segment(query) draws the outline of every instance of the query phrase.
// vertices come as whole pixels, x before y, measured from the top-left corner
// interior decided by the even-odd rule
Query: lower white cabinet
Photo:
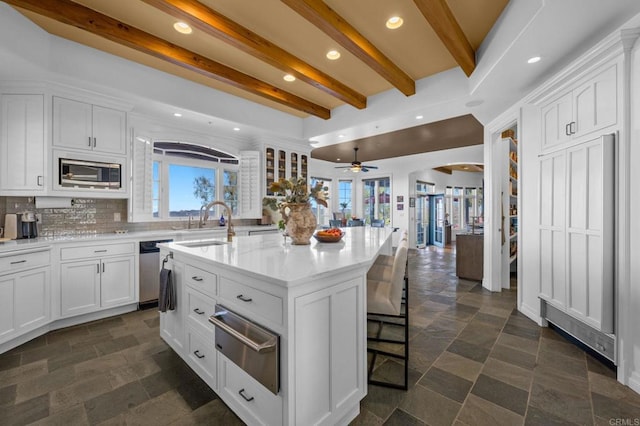
[[[215,391],[217,390],[217,352],[214,345],[214,332],[203,334],[189,323],[186,330],[187,346],[187,362],[210,387]]]
[[[50,312],[50,280],[49,249],[45,251],[40,251],[28,254],[19,254],[2,257],[2,261],[13,265],[15,269],[3,268],[0,277],[0,343],[39,327],[48,323],[51,317]]]
[[[60,312],[63,317],[93,312],[99,310],[135,302],[135,267],[134,244],[129,243],[107,246],[87,246],[69,247],[61,249],[61,259],[72,259],[75,252],[79,258],[89,256],[95,252],[99,252],[103,255],[113,253],[125,253],[130,250],[131,254],[108,257],[94,256],[86,259],[60,263]]]
[[[259,425],[283,425],[283,401],[281,396],[275,395],[222,354],[218,354],[218,365],[219,383],[218,392],[227,405],[247,423]]]
[[[172,271],[172,279],[175,289],[177,299],[176,304],[176,309],[171,311],[160,312],[160,335],[173,349],[177,353],[182,356],[185,350],[184,321],[185,323],[184,313],[186,304],[183,295],[183,284],[184,266],[181,262],[174,260],[169,260],[165,267]],[[168,254],[161,251],[161,257],[164,258]]]

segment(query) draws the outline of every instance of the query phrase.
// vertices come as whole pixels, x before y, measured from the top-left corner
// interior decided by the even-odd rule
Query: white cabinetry
[[[50,252],[49,248],[8,253],[0,255],[0,344],[10,339],[47,324],[50,319]]]
[[[613,264],[614,236],[613,204],[614,196],[614,138],[610,134],[575,146],[540,157],[540,181],[540,298],[560,310],[605,333],[613,332],[614,282]]]
[[[168,264],[164,266],[172,271],[172,282],[175,289],[176,299],[176,308],[172,311],[168,310],[160,313],[160,335],[173,349],[178,354],[183,356],[185,351],[185,332],[184,321],[185,323],[184,313],[186,306],[184,299],[183,283],[184,267],[184,263],[174,260],[168,260]],[[161,257],[165,258],[168,253],[161,250]]]
[[[617,87],[617,79],[618,68],[617,64],[613,64],[603,70],[599,70],[592,74],[582,83],[569,92],[563,93],[541,107],[542,125],[542,149],[548,149],[591,133],[617,124],[618,110]]]
[[[1,94],[1,106],[2,110],[0,120],[1,131],[0,144],[0,193],[8,195],[20,195],[26,191],[31,195],[45,192],[45,153],[47,152],[45,143],[44,96],[40,94]]]
[[[126,113],[115,109],[94,105],[87,103],[53,96],[53,145],[57,147],[122,155],[126,154]]]
[[[135,245],[132,241],[128,243],[69,247],[62,248],[60,252],[60,286],[61,290],[60,301],[60,311],[62,316],[70,316],[92,312],[103,309],[135,302]]]

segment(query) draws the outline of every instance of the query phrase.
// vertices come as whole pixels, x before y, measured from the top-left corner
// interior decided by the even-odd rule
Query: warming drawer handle
[[[203,281],[203,278],[199,276],[191,276],[192,280],[199,282]]]
[[[217,327],[221,328],[223,330],[257,353],[266,353],[275,350],[277,343],[277,339],[273,336],[263,343],[258,343],[250,339],[226,323],[222,319],[227,313],[227,311],[220,311],[209,317],[209,321]]]

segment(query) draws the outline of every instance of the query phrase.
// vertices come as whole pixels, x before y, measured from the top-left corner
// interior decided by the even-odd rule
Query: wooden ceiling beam
[[[320,90],[345,102],[359,109],[364,109],[366,105],[366,97],[272,43],[268,40],[224,16],[205,5],[195,0],[142,0],[146,3],[178,19],[184,20],[194,27],[207,34],[212,36],[281,70],[288,73]]]
[[[322,0],[280,0],[317,27],[362,61],[379,74],[404,94],[408,96],[415,94],[415,81],[388,58],[367,39]]]
[[[414,0],[414,2],[425,18],[467,76],[471,75],[476,66],[474,50],[446,2],[446,0]]]
[[[179,66],[286,106],[325,119],[330,118],[330,110],[292,94],[198,54],[168,42],[162,39],[69,0],[6,0],[7,3],[87,31],[115,42]]]

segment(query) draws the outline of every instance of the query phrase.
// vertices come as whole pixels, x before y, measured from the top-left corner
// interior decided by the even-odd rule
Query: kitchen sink
[[[190,248],[203,247],[223,245],[225,245],[228,243],[226,241],[212,240],[205,240],[201,241],[191,241],[179,242],[175,244]]]

